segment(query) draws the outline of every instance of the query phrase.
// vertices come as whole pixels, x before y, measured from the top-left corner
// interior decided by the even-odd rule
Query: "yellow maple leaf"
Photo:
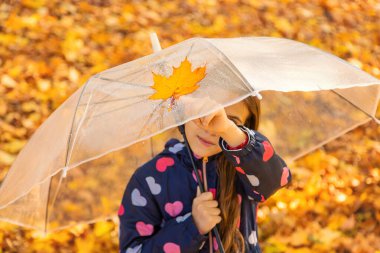
[[[171,105],[169,109],[180,96],[194,92],[195,90],[199,88],[198,82],[202,80],[205,76],[206,66],[196,68],[194,71],[191,71],[191,64],[186,57],[184,61],[182,61],[179,67],[173,67],[173,72],[171,76],[167,77],[157,74],[153,72],[153,76],[154,84],[150,87],[158,91],[149,97],[149,99],[163,99],[165,100],[171,98]]]

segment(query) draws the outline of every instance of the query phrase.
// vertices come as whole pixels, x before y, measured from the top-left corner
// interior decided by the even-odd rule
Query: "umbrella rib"
[[[45,232],[47,231],[48,215],[48,211],[49,201],[51,190],[52,178],[54,177],[50,177],[49,188],[47,202],[46,208],[45,221]],[[63,177],[61,176],[60,176],[58,185],[52,199],[50,207],[53,208],[54,205],[60,188],[62,181]]]
[[[49,182],[49,189],[47,195],[48,195],[47,197],[47,201],[45,211],[45,219],[44,228],[44,232],[45,234],[47,230],[48,220],[48,211],[50,194],[51,189],[52,177],[50,177]]]
[[[102,116],[102,115],[113,112],[120,110],[121,110],[130,106],[146,101],[146,99],[142,99],[144,100],[141,100],[125,105],[122,106],[111,110],[100,113],[95,115],[91,117],[91,119]]]
[[[97,76],[93,76],[99,79],[106,80],[113,82],[118,82],[123,84],[132,85],[133,87],[146,88],[151,88],[151,86],[143,86],[135,84],[130,84],[122,82],[115,80],[110,79]],[[100,99],[102,100],[110,96],[110,94],[108,94],[104,96]],[[152,93],[147,93],[149,94],[139,95],[140,96],[144,96],[149,95]],[[118,89],[116,88],[112,90],[111,94],[116,90]],[[93,104],[99,104],[97,103],[99,102],[95,103]],[[138,97],[137,95],[136,97]],[[133,98],[132,96],[131,98]],[[83,105],[82,103],[81,105]]]
[[[151,57],[152,56],[148,55],[141,58],[125,63],[123,63],[127,66],[123,66],[123,68],[120,67],[119,69],[109,70],[105,70],[98,74],[106,74],[115,72],[124,70],[129,67],[130,67],[129,65],[134,63],[134,61],[137,61],[142,59],[143,58]],[[157,56],[158,59],[153,63],[156,64],[161,60],[165,60],[165,57],[158,55]],[[148,66],[149,68],[152,64],[153,65],[150,60],[146,60],[149,61],[145,64],[138,63],[141,65]],[[129,73],[127,74],[129,75],[134,74],[140,71],[141,70],[137,70],[137,71]],[[162,49],[161,51],[165,50],[166,49]],[[175,45],[173,46],[175,46],[179,44],[179,43]],[[191,47],[195,44],[193,43]],[[197,38],[195,39],[199,39],[201,38]],[[190,40],[192,40],[191,38]],[[190,51],[189,52],[190,54]]]
[[[120,68],[112,70],[111,69],[107,70],[103,70],[105,71],[99,73],[99,75],[103,74],[107,74],[111,73],[118,72],[122,71],[128,68],[129,67],[130,67],[129,65],[133,63],[133,61],[128,62],[124,63],[124,64],[128,66],[124,66],[121,69],[121,65],[115,67],[115,68],[118,67]],[[141,69],[137,69],[133,72],[129,72],[128,75],[132,75],[137,73],[141,71]],[[159,57],[159,59],[163,59],[163,57]],[[148,65],[146,64],[139,64],[142,65]],[[141,59],[140,57],[139,59],[135,59],[137,60]]]
[[[134,87],[145,88],[149,88],[152,86],[146,86],[139,84],[130,83],[126,83],[121,81],[115,80],[108,78],[97,76],[94,77],[96,78],[107,81],[114,82],[123,83],[121,84],[129,85]]]
[[[118,101],[131,99],[134,98],[144,97],[151,94],[152,93],[149,93],[145,94],[139,95],[127,97],[115,99],[113,99],[102,101],[104,100],[92,103],[92,105],[105,103]],[[78,105],[81,106],[86,105],[85,103]],[[102,99],[108,96],[110,95],[107,95],[102,98]]]
[[[194,45],[194,42],[190,47],[189,51],[186,56],[188,56],[192,50],[192,49]],[[155,62],[156,65],[158,61],[159,63],[159,60],[165,60],[165,58],[163,57],[159,57],[161,58]],[[116,71],[120,71],[126,69],[124,68],[122,69],[120,69],[112,71],[112,72]],[[125,75],[119,78],[123,78],[128,75]],[[150,66],[146,64],[148,68]],[[108,73],[112,73],[110,72],[105,72]],[[129,76],[131,73],[128,73]]]
[[[206,43],[221,55],[224,59],[226,61],[230,64],[228,65],[227,65],[233,73],[234,72],[243,82],[243,83],[250,92],[255,90],[244,76],[238,69],[231,61],[226,55],[225,53],[220,50],[211,42],[206,39],[202,38],[201,39]],[[210,51],[216,55],[211,49]],[[219,56],[216,57],[219,58]]]
[[[340,94],[334,90],[330,90],[342,98],[355,107],[366,114],[367,115],[372,119],[373,119],[376,121],[378,120],[373,116],[362,109],[360,108],[356,105],[350,101]]]
[[[143,130],[144,132],[146,128],[154,115],[154,114],[158,109],[158,108],[162,106],[162,105],[165,101],[165,100],[161,102],[157,105],[155,107],[151,114],[150,114],[148,119],[147,120],[145,124],[143,124],[143,126],[141,130],[138,135],[138,138],[140,138],[143,132]]]
[[[79,96],[77,104],[75,108],[75,113],[74,111],[73,119],[71,125],[69,136],[67,141],[67,145],[65,161],[65,166],[69,165],[68,164],[68,160],[70,144],[71,139],[72,135],[75,118],[77,114],[77,110],[79,106],[79,103],[86,88],[91,78],[88,80],[87,80]],[[45,231],[43,232],[46,232],[48,219],[48,203],[50,196],[50,191],[52,180],[50,177],[49,187],[49,191],[47,201],[45,217]],[[54,196],[54,200],[55,198],[57,196]],[[61,177],[62,179],[62,176]]]

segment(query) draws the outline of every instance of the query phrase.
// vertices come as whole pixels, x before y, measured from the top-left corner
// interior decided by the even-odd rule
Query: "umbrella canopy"
[[[176,126],[236,103],[252,95],[262,96],[261,105],[261,123],[258,130],[269,138],[279,154],[289,162],[303,155],[354,128],[372,119],[380,123],[375,115],[380,95],[380,80],[368,74],[336,56],[299,42],[282,38],[262,37],[242,37],[217,39],[199,38],[189,39],[155,53],[106,70],[93,76],[71,96],[38,128],[12,165],[0,188],[0,219],[13,223],[46,231],[53,231],[81,222],[93,222],[114,216],[117,212],[124,188],[134,170],[160,152],[169,138],[181,138]]]

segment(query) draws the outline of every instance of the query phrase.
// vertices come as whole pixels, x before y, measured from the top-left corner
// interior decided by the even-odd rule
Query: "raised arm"
[[[242,125],[238,125],[238,128],[246,134],[248,138],[248,143],[243,147],[235,150],[228,148],[227,138],[232,142],[237,143],[233,138],[239,138],[236,136],[241,136],[241,133],[227,133],[230,135],[225,137],[225,139],[221,137],[219,139],[219,145],[228,159],[234,166],[237,172],[239,178],[248,196],[259,202],[263,202],[281,188],[287,186],[291,181],[291,172],[282,158],[276,154],[269,140],[261,133],[248,128]]]

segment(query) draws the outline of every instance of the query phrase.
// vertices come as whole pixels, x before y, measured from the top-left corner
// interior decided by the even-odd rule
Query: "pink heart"
[[[271,145],[268,141],[263,141],[265,142],[262,142],[265,151],[263,155],[263,161],[267,161],[272,157],[274,153],[273,149]]]
[[[201,181],[203,181],[203,175],[201,170],[199,169],[198,168],[198,173],[200,177]],[[197,180],[194,170],[192,171],[192,175],[195,181],[197,182]]]
[[[180,246],[174,243],[169,242],[164,244],[163,249],[165,253],[179,253],[181,252],[180,247]]]
[[[157,160],[156,165],[157,170],[161,172],[165,172],[168,166],[170,166],[174,165],[174,159],[170,157],[162,157]]]
[[[136,223],[136,229],[141,236],[148,236],[152,234],[153,232],[153,225],[144,223],[145,222],[140,221]]]
[[[214,188],[210,188],[208,189],[213,195],[213,199],[216,199],[216,189]]]
[[[289,170],[286,166],[285,168],[284,166],[281,179],[281,186],[283,186],[287,184],[288,182]]]
[[[261,194],[258,192],[254,190],[253,192],[261,197],[261,198],[260,202],[264,202],[265,201],[265,197]]]
[[[217,241],[215,237],[213,237],[213,244],[214,250],[218,250],[218,246]]]
[[[244,170],[240,167],[235,167],[235,169],[239,172],[243,174],[246,174]]]
[[[237,164],[240,164],[240,158],[237,156],[233,155],[233,157],[235,157]]]
[[[183,208],[183,205],[181,201],[176,201],[172,203],[169,202],[165,204],[165,210],[170,216],[175,217],[179,214],[180,214]]]
[[[123,215],[125,210],[124,211],[124,206],[121,204],[118,211],[118,215],[121,216]]]

